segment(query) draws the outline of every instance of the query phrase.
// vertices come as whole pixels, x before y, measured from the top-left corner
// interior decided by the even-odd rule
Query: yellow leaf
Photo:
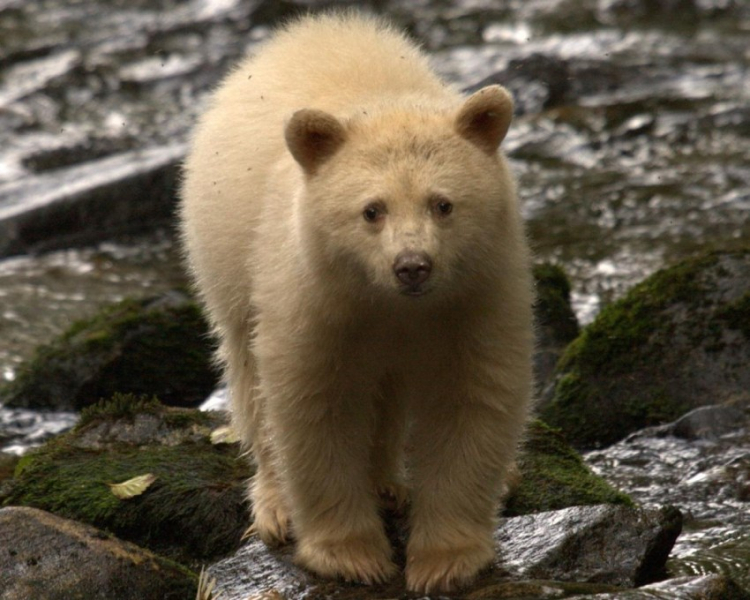
[[[117,484],[108,484],[113,494],[120,499],[129,499],[140,495],[147,490],[150,485],[158,478],[154,474],[148,473]]]
[[[228,426],[223,426],[216,429],[211,433],[210,437],[212,444],[216,445],[221,444],[229,444],[239,442],[239,440],[231,426],[227,425]]]

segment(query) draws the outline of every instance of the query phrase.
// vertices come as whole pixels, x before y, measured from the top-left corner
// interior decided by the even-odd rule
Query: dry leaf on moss
[[[229,444],[239,442],[239,439],[230,425],[226,425],[218,428],[211,432],[210,437],[212,444],[216,445],[221,444]]]
[[[154,474],[147,473],[117,484],[108,484],[113,494],[120,499],[129,499],[143,494],[157,478]]]

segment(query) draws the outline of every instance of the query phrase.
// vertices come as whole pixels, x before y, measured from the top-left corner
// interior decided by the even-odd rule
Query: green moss
[[[155,300],[126,300],[104,308],[92,318],[74,323],[67,331],[51,343],[38,349],[31,361],[21,366],[16,379],[0,389],[0,399],[10,406],[80,409],[116,393],[155,394],[168,404],[192,406],[203,400],[217,384],[219,374],[214,364],[208,327],[198,306],[186,297],[176,294],[168,294]]]
[[[608,503],[614,504],[633,505],[632,500],[625,494],[616,490],[600,477],[594,474],[585,464],[580,457],[565,441],[558,431],[551,428],[540,421],[535,421],[530,425],[524,449],[519,460],[521,475],[519,484],[507,501],[504,515],[513,516],[563,508],[573,506]]]
[[[248,520],[248,508],[245,500],[247,480],[251,473],[244,460],[238,458],[239,449],[232,445],[213,446],[207,437],[197,442],[185,442],[174,446],[164,445],[137,446],[124,443],[113,443],[103,450],[85,448],[76,443],[78,437],[103,419],[113,421],[130,421],[139,410],[153,414],[157,411],[199,413],[182,409],[169,409],[149,400],[126,403],[123,397],[115,401],[89,410],[86,422],[25,456],[16,468],[15,476],[3,498],[3,505],[25,505],[49,511],[64,517],[82,521],[177,560],[187,562],[203,560],[224,554],[237,547]],[[157,479],[141,496],[122,501],[113,495],[108,484],[119,483],[147,473],[153,473]],[[180,417],[187,424],[195,419]]]
[[[559,294],[563,298],[568,301],[570,300],[571,286],[563,268],[558,265],[550,263],[537,264],[533,268],[533,274],[537,284],[549,288],[554,288]]]
[[[633,430],[675,419],[691,407],[668,381],[677,367],[666,362],[674,352],[674,341],[678,334],[695,337],[687,341],[694,345],[705,344],[708,350],[720,350],[721,346],[711,345],[710,339],[720,339],[721,327],[712,328],[707,319],[699,319],[699,326],[688,328],[682,327],[682,320],[696,318],[710,301],[711,286],[699,274],[718,264],[719,254],[709,254],[658,272],[633,288],[620,300],[604,307],[597,317],[566,349],[557,366],[557,381],[553,399],[541,410],[541,416],[548,422],[563,429],[571,441],[584,448],[617,441]],[[737,313],[727,312],[729,321],[741,322],[747,307],[738,307]],[[680,310],[681,318],[671,318],[670,311]]]
[[[156,397],[138,396],[131,394],[125,394],[115,393],[112,398],[107,400],[103,399],[96,403],[82,410],[76,429],[80,430],[91,423],[103,420],[115,420],[124,418],[133,419],[137,414],[146,413],[155,414],[163,411],[164,406]]]
[[[168,410],[160,400],[154,396],[150,397],[145,395],[125,394],[116,393],[109,399],[101,400],[97,403],[82,410],[80,418],[74,430],[81,431],[91,424],[103,421],[114,421],[122,419],[132,420],[139,414],[150,414],[159,415],[167,425],[173,428],[182,428],[194,425],[201,425],[206,426],[210,424],[211,418],[208,413],[192,410]]]
[[[732,303],[726,305],[716,312],[715,319],[726,325],[731,329],[738,330],[743,334],[746,339],[750,340],[750,292],[748,292],[738,300]]]
[[[701,301],[707,291],[695,275],[696,271],[716,263],[718,257],[712,254],[698,259],[691,260],[657,273],[632,289],[621,300],[604,307],[596,319],[566,351],[559,365],[561,371],[574,364],[583,370],[609,374],[618,374],[632,369],[641,363],[651,360],[660,349],[660,344],[649,347],[649,341],[669,338],[673,324],[668,320],[664,319],[662,313],[669,306],[679,303],[693,304]]]
[[[537,301],[535,307],[535,315],[539,325],[551,328],[555,340],[564,344],[575,338],[579,333],[577,320],[571,308],[570,301],[570,283],[563,269],[557,265],[546,263],[537,265],[533,269],[534,277],[536,284]]]
[[[15,471],[20,460],[17,456],[1,452],[0,453],[0,484],[14,476]]]

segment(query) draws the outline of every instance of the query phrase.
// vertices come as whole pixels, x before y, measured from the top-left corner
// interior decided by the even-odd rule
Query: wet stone
[[[0,596],[4,600],[66,600],[73,598],[120,600],[183,600],[194,597],[197,585],[196,576],[187,569],[89,526],[62,518],[37,509],[21,507],[8,507],[0,509]],[[70,568],[73,560],[76,568]]]
[[[651,581],[663,567],[666,557],[680,530],[681,518],[679,513],[670,509],[647,511],[626,507],[577,507],[525,516],[504,519],[496,530],[495,539],[499,553],[496,562],[462,593],[466,598],[497,598],[501,588],[513,590],[512,582],[525,581],[525,591],[544,587],[569,594],[587,587],[564,584],[596,584],[600,586],[633,586]],[[239,600],[273,590],[286,600],[326,598],[335,591],[336,598],[407,598],[402,574],[386,584],[365,587],[360,585],[320,580],[294,564],[292,546],[271,550],[258,540],[253,540],[241,548],[233,557],[215,563],[209,570],[217,582],[217,588],[227,600]],[[529,583],[528,580],[551,580],[549,584]],[[588,592],[603,591],[592,585]]]

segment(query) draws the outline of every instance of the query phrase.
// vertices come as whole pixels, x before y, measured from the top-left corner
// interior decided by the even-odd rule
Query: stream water
[[[420,39],[446,77],[464,88],[500,71],[519,76],[507,82],[516,95],[520,112],[504,144],[515,171],[536,257],[561,264],[572,278],[574,307],[582,323],[590,322],[602,305],[662,266],[707,249],[730,249],[750,244],[750,4],[737,0],[421,0],[373,3]],[[115,129],[114,142],[95,144],[90,158],[136,146],[139,136],[126,123],[161,124],[156,138],[181,141],[205,95],[190,82],[214,78],[228,63],[226,57],[264,38],[276,16],[272,4],[236,0],[172,3],[88,3],[86,10],[76,0],[46,0],[37,4],[0,0],[0,123],[13,125],[13,135],[0,134],[5,148],[45,147],[47,160],[60,154],[49,136],[67,118],[78,148],[91,128]],[[150,294],[186,284],[170,232],[154,232],[140,238],[0,260],[0,379],[13,380],[18,366],[35,348],[108,301]],[[710,474],[746,472],[750,444],[746,433],[712,443],[646,437],[589,455],[587,460],[606,477],[646,504],[673,502],[689,514],[686,532],[678,542],[672,567],[675,574],[728,570],[750,584],[747,496],[726,492]],[[60,415],[49,420],[0,408],[0,446],[17,453],[74,418]],[[19,162],[0,148],[0,185],[50,168],[49,164]],[[72,72],[71,93],[63,94],[59,83],[49,92],[45,82],[58,80],[82,55],[86,58]],[[100,76],[101,89],[89,86],[86,71],[100,69],[119,84]]]

